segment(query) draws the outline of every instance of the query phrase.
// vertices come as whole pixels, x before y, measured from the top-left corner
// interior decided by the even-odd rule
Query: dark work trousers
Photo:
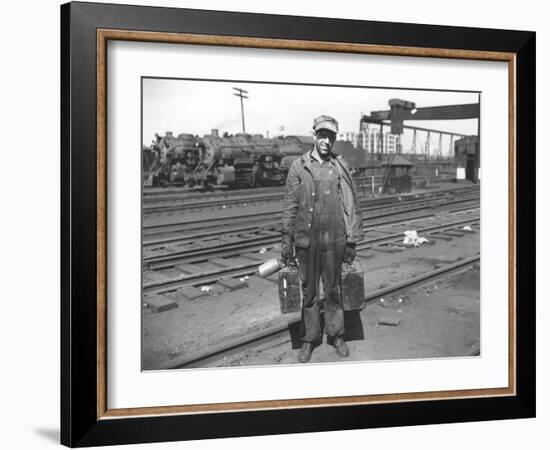
[[[315,201],[313,205],[313,217],[311,225],[311,237],[309,247],[296,249],[303,294],[302,321],[302,340],[308,342],[319,341],[322,337],[320,314],[321,304],[319,293],[319,282],[322,277],[324,289],[324,317],[326,334],[331,338],[344,335],[344,318],[342,306],[341,283],[341,267],[346,246],[346,237],[345,226],[339,193],[339,172],[332,161],[326,161],[322,163],[316,162],[312,163],[312,172],[315,185]]]

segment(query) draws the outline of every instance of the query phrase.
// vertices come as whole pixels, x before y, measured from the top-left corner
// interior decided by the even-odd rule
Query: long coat
[[[311,154],[310,150],[292,163],[287,177],[282,220],[282,233],[292,237],[295,247],[308,247],[310,242],[310,234],[315,196],[315,187],[311,167]],[[363,240],[362,215],[357,194],[357,190],[346,160],[340,155],[336,155],[335,160],[340,176],[339,195],[346,228],[346,240],[351,244]]]

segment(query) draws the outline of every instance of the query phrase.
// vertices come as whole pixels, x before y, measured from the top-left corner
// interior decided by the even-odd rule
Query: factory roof
[[[400,155],[393,155],[393,158],[392,156],[388,156],[385,161],[384,161],[380,164],[383,166],[391,165],[392,166],[411,166],[415,165]]]

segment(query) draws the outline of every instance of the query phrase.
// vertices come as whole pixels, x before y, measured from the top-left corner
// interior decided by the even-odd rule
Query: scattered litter
[[[399,310],[396,312],[401,313],[402,313],[402,310]]]
[[[244,288],[248,287],[248,283],[241,278],[241,279],[228,278],[228,279],[219,280],[217,283],[217,286],[220,286],[231,291],[233,291]]]
[[[398,312],[402,312],[404,307],[412,302],[412,298],[407,294],[403,294],[399,296],[392,294],[387,297],[383,299],[379,299],[378,305],[388,310],[392,310]]]
[[[263,249],[259,250],[260,255],[261,254],[265,254],[267,252],[267,248],[261,248]]]
[[[378,325],[398,326],[400,323],[400,319],[394,319],[385,317],[381,317],[378,321]]]
[[[226,205],[222,205],[222,209],[225,209],[226,207]]]
[[[250,279],[249,278],[249,276],[247,275],[243,278],[246,280]]]
[[[213,286],[201,286],[201,288],[200,288],[202,292],[206,292],[207,293],[211,292],[213,288],[211,287]]]
[[[243,282],[247,279],[245,277],[241,277],[240,279],[239,277],[239,281]]]
[[[243,203],[243,206],[247,206],[247,203]]]
[[[408,245],[412,245],[416,247],[417,247],[424,243],[426,243],[429,241],[424,237],[419,237],[416,230],[408,230],[404,232],[405,237],[403,241],[403,244]]]
[[[465,225],[463,228],[464,231],[470,231],[470,232],[474,230],[468,225]]]

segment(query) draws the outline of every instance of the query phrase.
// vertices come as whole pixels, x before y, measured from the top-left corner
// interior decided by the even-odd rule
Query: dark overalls
[[[319,281],[322,276],[324,289],[324,317],[326,334],[331,338],[343,335],[344,331],[344,319],[342,306],[341,285],[341,267],[346,246],[346,229],[340,200],[339,185],[339,172],[336,166],[337,162],[332,159],[320,162],[313,159],[311,167],[315,188],[315,201],[313,207],[313,216],[311,226],[309,248],[296,247],[296,254],[298,259],[300,276],[302,283],[303,302],[302,315],[302,339],[307,342],[319,341],[322,337],[320,314]]]

